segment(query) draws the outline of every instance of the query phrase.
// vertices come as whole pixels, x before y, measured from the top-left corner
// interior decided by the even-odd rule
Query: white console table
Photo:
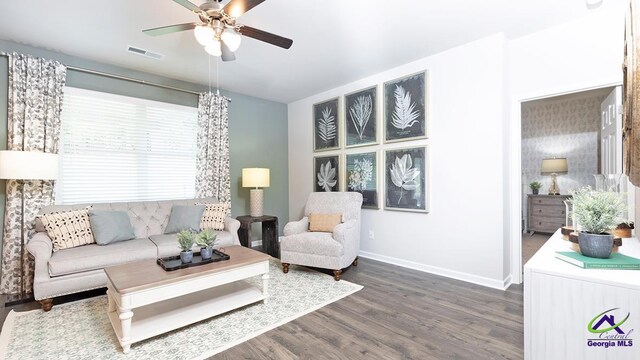
[[[554,360],[558,359],[603,360],[607,359],[624,360],[640,359],[640,270],[589,270],[580,268],[555,258],[555,251],[571,251],[570,242],[563,239],[558,230],[543,247],[524,265],[524,320],[525,360]],[[600,339],[600,334],[588,332],[588,323],[599,314],[613,308],[619,309],[606,314],[614,316],[615,323],[619,323],[629,313],[629,319],[618,327],[626,334],[622,335],[613,329],[606,334],[626,337],[633,342],[618,343],[618,339],[613,340],[616,346],[605,347],[606,339]],[[623,245],[619,249],[622,254],[640,258],[640,242],[635,238],[623,239]],[[598,339],[600,346],[588,346],[589,339]],[[607,329],[604,325],[597,329]]]

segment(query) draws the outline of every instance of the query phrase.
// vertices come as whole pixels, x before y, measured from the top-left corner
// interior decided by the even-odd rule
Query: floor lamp
[[[25,227],[25,180],[55,180],[58,176],[58,155],[49,153],[24,151],[0,151],[0,179],[16,180],[20,186],[22,206],[21,217],[22,221],[21,226],[21,256],[20,260],[21,268],[21,295],[24,299],[25,292],[24,285],[24,248],[26,244],[24,231]]]

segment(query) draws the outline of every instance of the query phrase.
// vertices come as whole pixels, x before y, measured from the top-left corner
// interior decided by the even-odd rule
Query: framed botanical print
[[[385,186],[385,209],[390,210],[412,211],[419,212],[428,212],[428,184],[427,182],[428,160],[427,146],[398,149],[385,150],[385,166],[384,170]]]
[[[346,191],[360,192],[363,196],[363,208],[379,209],[378,198],[378,183],[377,179],[378,169],[378,165],[377,152],[369,152],[365,153],[346,154],[346,174],[345,178],[346,186]]]
[[[384,85],[384,124],[385,142],[392,142],[423,138],[427,138],[427,95],[426,82],[427,72],[425,71],[387,82]]]
[[[314,157],[314,192],[335,192],[339,191],[339,186],[340,156],[337,155],[330,156]]]
[[[340,147],[339,124],[339,98],[334,98],[321,103],[313,104],[313,135],[314,151],[321,151],[339,149]]]
[[[352,147],[378,144],[377,129],[378,118],[377,113],[377,95],[378,87],[374,86],[345,95],[344,101],[345,107],[344,121],[345,127],[345,147]]]

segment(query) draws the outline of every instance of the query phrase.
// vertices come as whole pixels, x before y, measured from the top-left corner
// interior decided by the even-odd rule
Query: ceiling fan
[[[146,35],[156,36],[193,29],[197,41],[203,46],[208,53],[214,56],[221,56],[223,61],[231,61],[235,60],[234,52],[239,48],[242,36],[246,36],[277,46],[288,49],[292,46],[293,40],[248,26],[237,23],[235,19],[266,0],[232,0],[223,7],[220,3],[223,0],[210,0],[198,6],[187,0],[172,0],[198,15],[200,22],[179,24],[143,30]]]

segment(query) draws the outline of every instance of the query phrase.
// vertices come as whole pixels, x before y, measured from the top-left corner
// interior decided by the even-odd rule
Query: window
[[[195,194],[197,115],[196,108],[75,88],[66,87],[61,117],[60,152],[60,174],[56,187],[56,202],[62,204],[102,202],[160,200],[167,199],[192,198]]]

